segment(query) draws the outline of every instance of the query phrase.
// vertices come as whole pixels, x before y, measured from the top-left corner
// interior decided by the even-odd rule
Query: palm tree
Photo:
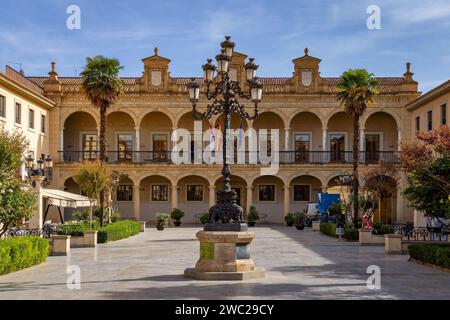
[[[355,223],[358,217],[359,202],[358,204],[359,183],[358,167],[359,161],[359,144],[360,118],[364,113],[368,105],[374,103],[374,96],[380,92],[377,90],[378,81],[373,74],[364,69],[349,69],[343,73],[337,86],[339,90],[336,99],[342,103],[340,104],[345,106],[345,112],[353,117],[353,167],[352,188],[353,210],[353,223]]]
[[[103,163],[106,157],[105,141],[106,121],[106,116],[108,108],[117,101],[123,91],[123,83],[119,76],[119,71],[123,68],[118,60],[114,58],[110,59],[100,55],[93,58],[89,57],[86,60],[86,65],[80,75],[83,77],[82,87],[87,98],[95,106],[100,109],[100,122],[99,145],[100,149],[99,160]],[[102,192],[100,196],[100,224],[103,225],[103,205],[105,198],[104,192]]]

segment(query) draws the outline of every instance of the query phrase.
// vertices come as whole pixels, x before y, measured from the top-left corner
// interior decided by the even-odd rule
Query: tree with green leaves
[[[106,119],[107,111],[119,98],[123,92],[123,83],[119,76],[119,72],[123,68],[118,60],[114,58],[109,58],[102,56],[97,56],[93,58],[88,57],[86,61],[86,65],[80,75],[83,77],[82,88],[86,96],[94,106],[98,108],[100,113],[99,156],[101,163],[105,162],[106,156],[105,138],[106,126]],[[105,201],[105,196],[103,192],[100,196],[101,208],[101,215],[100,224],[103,225],[103,204]]]
[[[378,81],[373,74],[364,69],[349,69],[343,73],[337,86],[339,90],[337,94],[337,99],[345,108],[345,112],[353,117],[353,169],[352,182],[353,216],[354,223],[358,219],[359,206],[358,202],[359,186],[358,163],[359,165],[359,141],[360,119],[369,105],[374,103],[374,96],[379,93],[377,86],[378,85]]]
[[[402,144],[399,159],[407,173],[407,185],[403,193],[409,201],[409,205],[417,210],[422,211],[426,216],[438,218],[450,218],[450,128],[446,125],[429,132],[419,132],[414,142],[407,144]]]
[[[32,191],[29,181],[20,179],[19,171],[22,164],[22,160],[28,147],[28,143],[26,139],[22,134],[15,132],[11,133],[1,128],[0,133],[0,237],[6,232],[9,227],[22,224],[24,219],[29,219],[35,211],[36,207],[36,196]]]

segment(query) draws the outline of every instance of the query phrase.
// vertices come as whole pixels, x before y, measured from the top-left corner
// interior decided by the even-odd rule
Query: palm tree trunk
[[[356,228],[356,222],[358,218],[359,206],[359,201],[358,197],[359,191],[359,176],[358,172],[359,158],[359,130],[360,132],[359,124],[359,120],[360,116],[356,114],[353,118],[354,121],[353,126],[353,175],[352,184],[353,206],[353,223]]]
[[[99,156],[101,164],[106,160],[106,149],[105,142],[106,120],[106,116],[108,105],[104,102],[100,107],[100,133],[99,140],[100,152]],[[105,200],[105,192],[101,190],[100,195],[100,225],[102,228],[103,224],[103,220],[104,212],[103,208]]]

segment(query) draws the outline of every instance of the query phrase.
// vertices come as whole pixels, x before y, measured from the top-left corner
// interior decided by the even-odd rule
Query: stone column
[[[136,221],[139,221],[140,219],[140,185],[133,185],[132,197],[133,203],[133,214],[136,219]]]
[[[247,187],[246,194],[247,192],[246,203],[246,211],[249,212],[250,208],[253,204],[253,186],[247,186],[246,189]]]
[[[327,147],[327,142],[328,128],[324,127],[326,128],[322,128],[322,152],[323,150],[322,161],[324,162],[328,162],[328,155],[326,152],[328,148]]]
[[[215,188],[214,184],[212,187],[210,184],[209,189],[209,207],[210,207],[214,206],[216,202],[215,197]]]
[[[64,128],[62,128],[60,129],[59,146],[59,151],[60,151],[59,155],[59,159],[62,163],[64,160]]]
[[[40,176],[33,176],[32,178],[35,185],[33,190],[35,194],[37,197],[37,206],[36,210],[34,214],[30,219],[29,223],[29,227],[32,228],[41,229],[43,226],[43,201],[41,191],[42,187],[42,183],[44,179],[44,177]]]
[[[174,185],[172,185],[171,188],[172,188],[171,197],[171,204],[172,210],[178,207],[178,186]]]
[[[290,189],[291,189],[289,185],[285,185],[283,186],[284,194],[284,201],[283,208],[284,216],[286,216],[290,211]]]
[[[361,128],[360,131],[360,140],[359,144],[360,156],[360,163],[364,163],[365,161],[365,157],[366,155],[364,151],[365,151],[365,128]]]
[[[401,132],[401,128],[397,128],[397,144],[398,144],[397,148],[398,146],[397,150],[400,151],[401,149],[402,136]]]
[[[284,162],[292,162],[290,161],[291,157],[290,148],[289,144],[290,128],[285,128],[285,133],[284,148]]]
[[[140,152],[140,129],[139,127],[135,127],[135,152],[136,150],[134,157],[134,161],[141,161],[141,156],[139,150]]]

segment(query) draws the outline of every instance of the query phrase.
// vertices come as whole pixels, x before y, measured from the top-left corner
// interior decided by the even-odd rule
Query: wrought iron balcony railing
[[[256,152],[242,151],[244,152],[236,151],[230,162],[232,164],[266,164],[270,162],[269,160],[276,161],[283,165],[298,164],[350,164],[353,160],[353,151],[341,151],[337,152],[331,151],[279,151],[278,156],[270,154],[263,156]],[[172,151],[106,151],[106,162],[111,163],[172,163]],[[360,163],[367,164],[377,164],[382,162],[391,163],[398,163],[397,152],[389,151],[360,151]],[[59,163],[71,163],[99,159],[99,151],[59,151]],[[189,155],[190,163],[194,163],[194,152]],[[220,155],[215,158],[222,159]]]

